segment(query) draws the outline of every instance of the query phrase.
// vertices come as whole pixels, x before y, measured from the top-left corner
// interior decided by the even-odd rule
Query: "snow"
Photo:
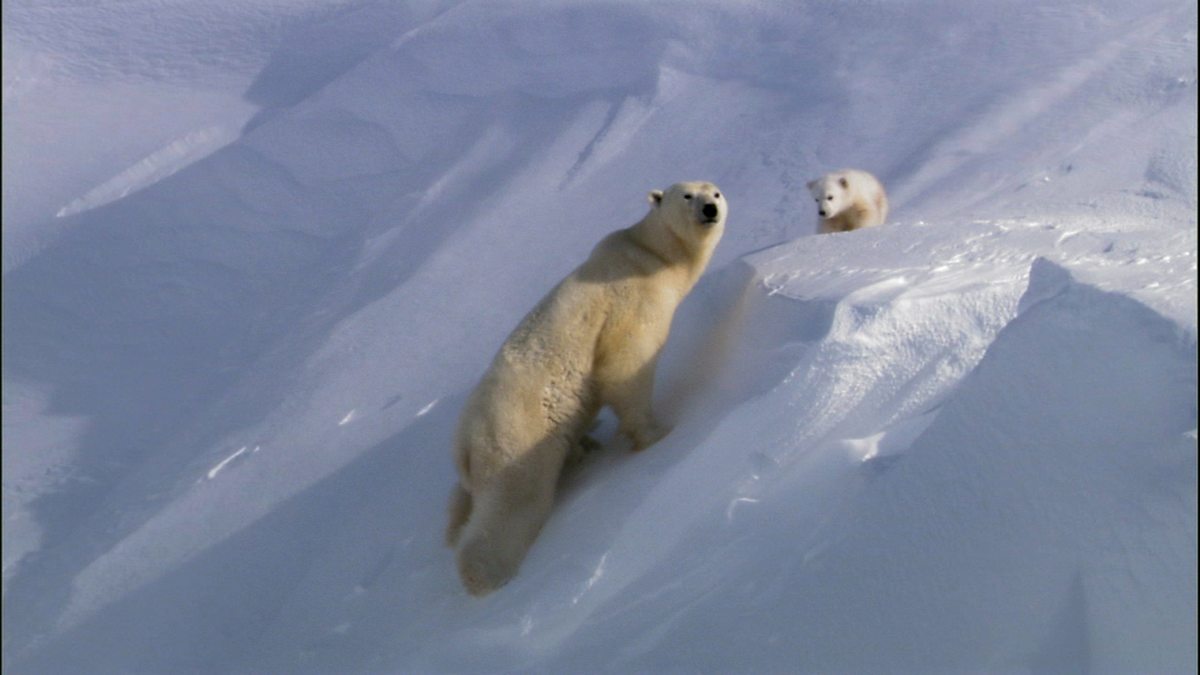
[[[5,672],[912,672],[1194,672],[1197,659],[1197,19],[1195,2],[904,3],[348,2],[22,2],[4,3],[3,592]],[[643,215],[646,191],[687,179],[714,180],[730,200],[728,230],[707,273],[677,314],[655,393],[672,433],[645,453],[629,454],[607,412],[597,432],[605,448],[564,480],[556,509],[514,581],[481,601],[462,592],[440,533],[453,476],[449,444],[461,403],[510,329],[606,233]],[[876,172],[892,195],[892,221],[874,230],[819,236],[805,181],[847,165]]]

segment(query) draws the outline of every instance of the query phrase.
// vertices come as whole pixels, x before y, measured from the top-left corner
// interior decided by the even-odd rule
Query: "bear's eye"
[[[721,196],[719,192],[715,193],[714,194],[714,198],[719,199],[721,198]]]
[[[828,196],[825,198],[829,201],[831,201],[833,200],[833,196],[831,195],[829,196]]]
[[[685,193],[684,196],[685,200],[691,200],[693,197],[693,195],[689,193]]]

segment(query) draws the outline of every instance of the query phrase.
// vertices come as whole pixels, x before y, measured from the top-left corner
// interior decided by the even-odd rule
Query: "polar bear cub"
[[[817,233],[845,232],[878,225],[885,222],[888,212],[888,200],[882,184],[871,174],[862,170],[844,169],[826,175],[807,184],[814,199],[817,203],[819,216]]]
[[[604,237],[586,260],[544,297],[507,338],[465,405],[456,431],[454,457],[460,480],[452,494],[445,540],[457,549],[457,563],[462,583],[472,595],[485,595],[511,580],[549,515],[563,461],[585,441],[585,432],[601,407],[612,406],[622,431],[638,451],[658,441],[667,432],[651,411],[654,371],[675,311],[705,269],[722,234],[727,212],[726,199],[715,185],[705,182],[687,182],[649,193],[650,211],[640,222]]]

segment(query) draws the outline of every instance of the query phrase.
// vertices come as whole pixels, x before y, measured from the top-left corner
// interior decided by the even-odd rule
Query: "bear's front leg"
[[[630,438],[632,442],[632,451],[637,452],[655,444],[669,433],[670,429],[651,419],[651,420],[637,427],[631,428],[625,428],[624,432],[626,436]]]
[[[614,409],[619,421],[619,432],[628,437],[632,442],[632,451],[640,451],[654,444],[668,433],[669,429],[658,422],[652,411],[652,400],[654,369],[652,362],[629,379],[608,387],[607,403]]]

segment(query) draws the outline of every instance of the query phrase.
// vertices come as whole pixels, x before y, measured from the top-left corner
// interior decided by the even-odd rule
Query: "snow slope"
[[[114,3],[14,0],[3,4],[3,217],[4,271],[9,270],[52,242],[63,229],[59,218],[112,201],[173,173],[236,139],[241,129],[310,94],[363,59],[386,40],[369,27],[382,20],[397,26],[419,22],[438,9],[437,2],[369,3],[352,0],[222,0],[199,4],[178,0],[136,0]]]
[[[850,671],[1194,672],[1197,655],[1196,9],[1194,2],[1102,3],[635,3],[595,0],[579,3],[300,3],[5,4],[5,218],[4,337],[4,670],[13,672]],[[560,503],[514,582],[483,601],[464,596],[440,538],[445,498],[454,479],[448,444],[461,402],[512,325],[607,232],[641,217],[646,190],[684,179],[714,180],[730,198],[730,221],[711,269],[679,312],[660,372],[657,398],[675,430],[651,451],[629,456],[603,416],[604,451],[564,481]],[[818,237],[804,181],[842,165],[872,169],[890,189],[894,221],[876,230]],[[72,104],[89,88],[126,92],[95,106]],[[48,60],[74,65],[66,76],[33,67]]]

